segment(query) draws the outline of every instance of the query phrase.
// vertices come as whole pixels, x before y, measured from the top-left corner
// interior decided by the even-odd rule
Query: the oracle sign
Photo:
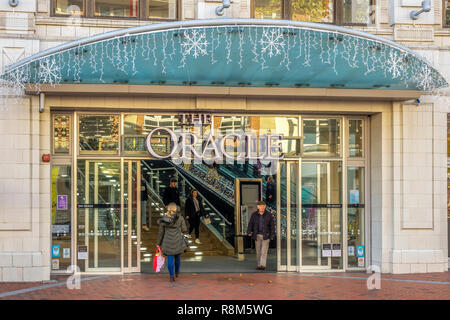
[[[258,135],[253,132],[249,133],[243,132],[231,132],[221,136],[215,136],[211,133],[203,138],[198,137],[197,135],[190,132],[185,132],[181,130],[174,130],[164,127],[159,127],[152,130],[148,135],[146,141],[146,147],[151,156],[160,159],[174,159],[189,163],[192,159],[200,161],[210,161],[219,162],[225,160],[281,160],[284,156],[281,151],[281,141],[284,135],[274,134],[266,134]],[[168,142],[169,150],[164,154],[156,152],[152,144],[152,139],[164,137],[169,137]],[[234,143],[230,147],[230,141]]]

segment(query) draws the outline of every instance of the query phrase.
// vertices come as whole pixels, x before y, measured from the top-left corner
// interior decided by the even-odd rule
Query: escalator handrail
[[[217,214],[229,225],[232,225],[232,223],[227,220],[210,202],[197,190],[198,193],[201,197],[214,211]],[[191,188],[196,189],[184,176],[178,169],[178,168],[175,167],[175,171],[176,169],[177,171],[191,187]]]
[[[180,172],[181,171],[177,169],[180,168],[196,180],[199,180],[199,178],[197,177],[188,170],[184,169],[182,166],[178,166],[174,165],[174,168],[178,171],[176,172]],[[221,195],[217,192],[216,192],[218,197],[220,198],[232,206],[236,205],[233,202],[222,195]],[[202,183],[201,180],[200,183]]]

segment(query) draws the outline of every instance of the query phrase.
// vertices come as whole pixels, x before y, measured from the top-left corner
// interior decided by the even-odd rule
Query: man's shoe
[[[175,282],[175,278],[172,276],[170,276],[170,282]]]
[[[197,238],[195,241],[196,244],[201,244],[201,241]]]
[[[149,231],[151,230],[145,225],[142,227],[143,230],[148,232]]]
[[[261,266],[260,269],[261,270],[265,270],[265,266]]]
[[[189,234],[185,236],[188,238],[191,239],[193,237]]]
[[[261,270],[261,267],[259,265],[257,268],[256,266],[256,270]]]

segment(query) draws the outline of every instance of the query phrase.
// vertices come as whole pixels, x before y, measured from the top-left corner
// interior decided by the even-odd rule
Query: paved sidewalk
[[[248,299],[265,300],[269,299],[296,300],[304,299],[308,300],[329,299],[343,300],[352,299],[439,299],[450,300],[450,272],[444,273],[403,275],[381,275],[381,289],[368,291],[366,284],[366,280],[369,275],[364,273],[342,273],[296,274],[267,273],[227,274],[216,273],[212,274],[181,274],[175,283],[170,283],[166,274],[147,274],[99,276],[83,276],[80,290],[68,290],[65,283],[66,276],[54,277],[53,282],[47,283],[0,283],[0,299],[59,299],[63,300],[94,299],[102,300],[117,299],[159,299],[163,300],[206,299],[227,299],[237,300]]]

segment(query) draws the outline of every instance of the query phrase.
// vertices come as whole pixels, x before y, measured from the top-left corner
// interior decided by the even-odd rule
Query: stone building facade
[[[318,102],[324,112],[337,113],[370,112],[371,189],[371,264],[380,266],[383,273],[417,273],[444,272],[448,270],[447,192],[447,116],[450,111],[449,89],[439,94],[421,95],[419,104],[413,100],[385,102],[367,97],[366,101],[359,103],[362,98]],[[68,108],[72,105],[103,108],[119,108],[125,103],[132,103],[137,108],[146,108],[150,105],[165,102],[136,97],[116,99],[106,96],[80,97],[66,93],[65,96],[49,96],[46,100],[43,112],[39,111],[40,97],[36,95],[25,95],[11,103],[0,106],[0,281],[34,281],[49,280],[51,271],[51,164],[42,161],[42,155],[51,153],[50,106],[56,105]],[[156,19],[152,20],[95,18],[72,16],[66,17],[53,15],[51,0],[19,0],[17,7],[11,7],[6,0],[0,3],[0,70],[8,65],[49,48],[71,41],[115,30],[161,22]],[[424,57],[450,82],[450,26],[445,26],[446,1],[431,0],[431,11],[422,13],[416,21],[410,18],[410,11],[420,9],[420,0],[378,0],[373,6],[374,23],[362,26],[345,26],[389,39],[406,46]],[[180,0],[177,15],[178,20],[216,19],[215,10],[222,2],[207,0]],[[196,105],[203,104],[206,109],[251,110],[251,102],[236,98],[225,101],[209,97],[197,99]],[[252,0],[232,0],[230,9],[225,9],[225,18],[254,18]],[[282,109],[289,110],[309,110],[307,101],[297,97],[279,102]],[[271,108],[264,98],[255,97],[252,103],[262,110]],[[196,106],[183,106],[182,98],[176,97],[178,109],[190,109]]]

